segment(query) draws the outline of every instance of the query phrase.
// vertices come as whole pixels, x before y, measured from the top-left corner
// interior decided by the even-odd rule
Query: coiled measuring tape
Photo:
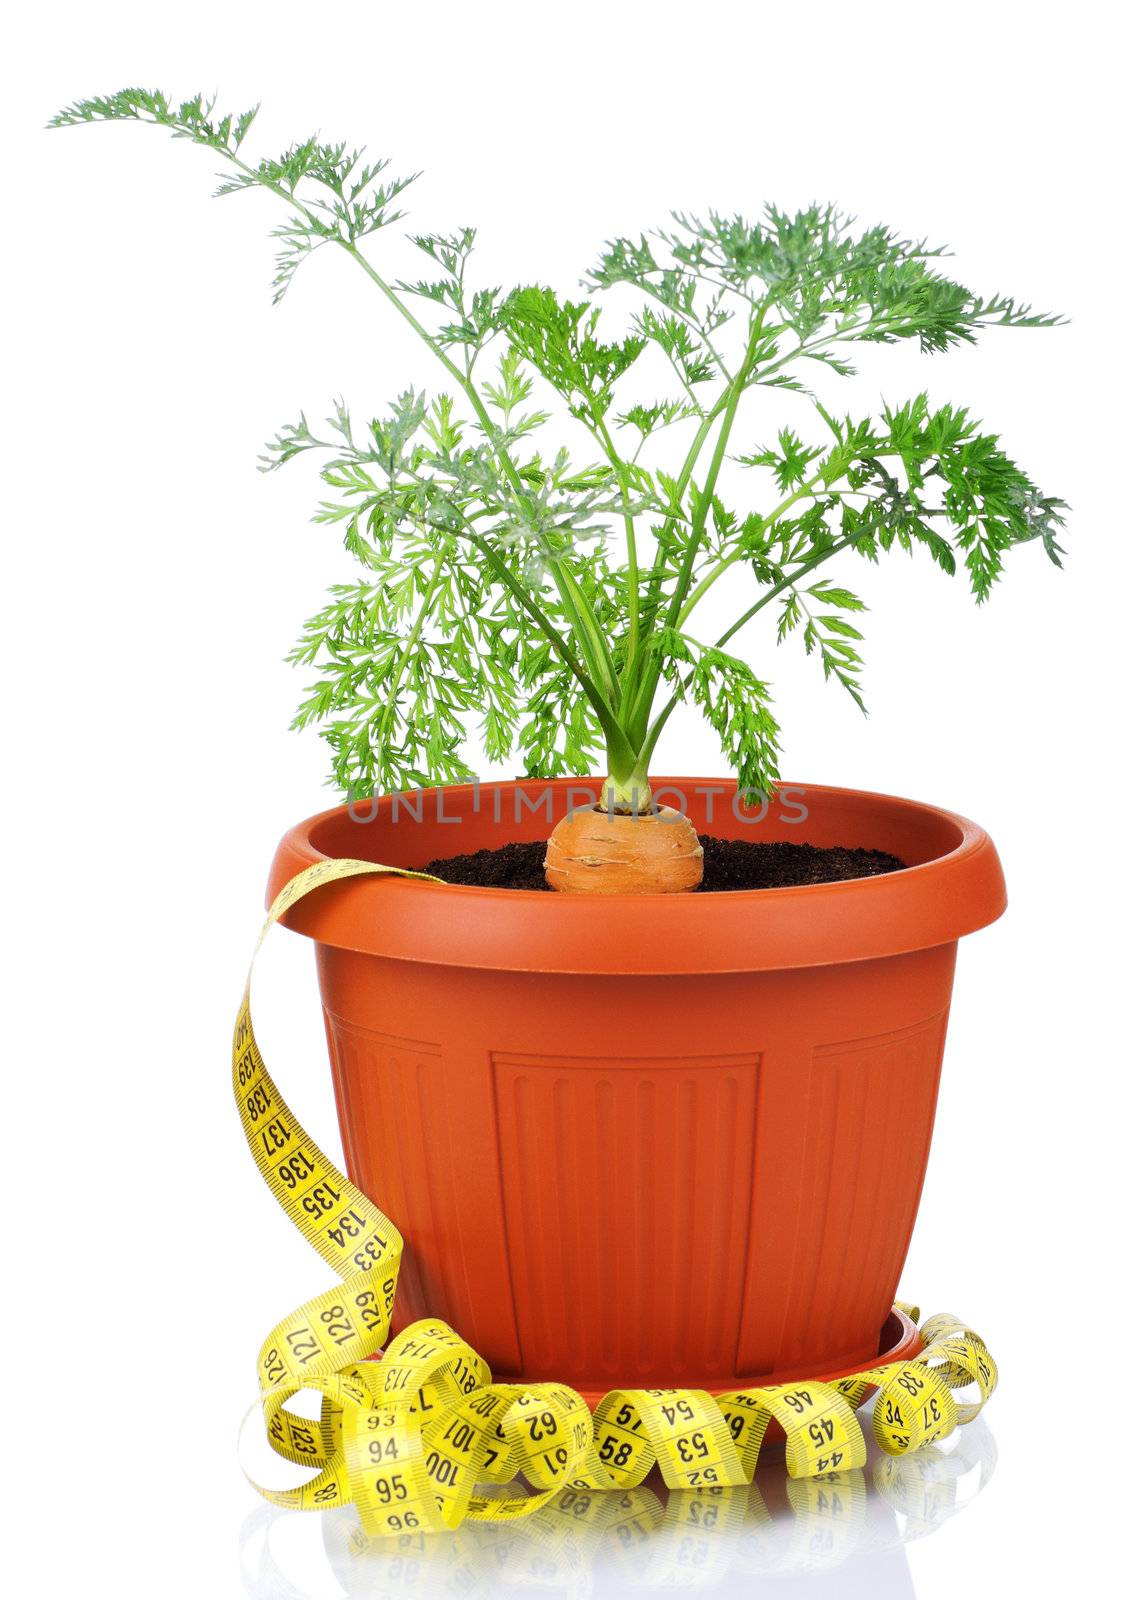
[[[560,1383],[494,1384],[486,1362],[451,1328],[432,1318],[409,1325],[387,1345],[403,1243],[399,1230],[322,1152],[298,1122],[275,1085],[259,1052],[252,1024],[249,975],[233,1038],[233,1088],[250,1151],[277,1203],[342,1281],[283,1319],[267,1337],[259,1354],[260,1401],[268,1440],[279,1457],[315,1471],[306,1484],[284,1491],[253,1485],[272,1503],[306,1510],[353,1503],[369,1536],[455,1528],[466,1518],[500,1522],[531,1514],[565,1490],[633,1490],[657,1465],[669,1489],[706,1489],[751,1483],[768,1426],[775,1418],[786,1436],[786,1470],[798,1480],[862,1467],[867,1449],[856,1411],[876,1389],[873,1435],[882,1450],[897,1457],[934,1443],[977,1415],[997,1384],[997,1367],[980,1337],[954,1316],[935,1315],[920,1327],[926,1348],[914,1359],[883,1364],[831,1383],[808,1380],[717,1395],[686,1389],[612,1391],[591,1411],[578,1393]],[[305,895],[326,884],[359,875],[429,876],[355,859],[318,862],[295,876],[276,897],[259,936],[256,956],[270,927]],[[305,1389],[321,1394],[321,1417],[312,1422],[289,1405]],[[953,1391],[973,1387],[978,1398],[959,1402]],[[919,1309],[901,1306],[915,1322]]]

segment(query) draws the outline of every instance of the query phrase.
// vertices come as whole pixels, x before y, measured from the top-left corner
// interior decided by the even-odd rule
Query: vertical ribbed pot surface
[[[928,1155],[958,937],[996,918],[1006,899],[992,842],[974,825],[931,806],[855,791],[787,785],[763,817],[736,802],[732,782],[662,779],[664,803],[686,807],[700,833],[885,849],[910,863],[907,871],[837,884],[707,895],[586,897],[369,878],[320,889],[284,919],[314,939],[349,1176],[397,1222],[406,1239],[396,1323],[431,1314],[447,1318],[504,1377],[555,1378],[596,1393],[618,1385],[720,1387],[850,1367],[875,1357],[909,1243]],[[271,875],[272,894],[298,869],[324,857],[351,856],[415,868],[439,857],[546,835],[569,799],[583,804],[591,791],[582,779],[469,786],[380,802],[373,820],[353,820],[343,807],[304,822],[282,840]]]

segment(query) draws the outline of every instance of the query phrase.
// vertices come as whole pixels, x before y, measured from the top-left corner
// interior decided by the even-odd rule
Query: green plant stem
[[[708,413],[704,416],[696,431],[691,445],[675,483],[675,495],[679,504],[688,485],[706,439],[717,417],[728,401],[731,389],[728,385]],[[651,572],[656,578],[665,571],[666,559],[666,548],[664,542],[659,542]],[[670,507],[669,514],[672,518],[675,514]]]
[[[774,599],[817,568],[854,544],[852,538],[846,538],[835,542],[814,557],[810,558],[787,578],[773,587],[750,606],[716,641],[716,648],[723,648],[740,629]]]
[[[465,535],[481,549],[505,585],[548,637],[560,658],[581,685],[601,724],[608,746],[612,743],[622,754],[622,759],[633,757],[633,748],[623,727],[598,685],[585,669],[524,586],[517,579],[494,546],[465,518],[468,530]]]
[[[756,601],[719,637],[713,648],[722,649],[739,630],[773,600],[821,565],[846,549],[854,542],[850,538],[836,542],[816,556],[809,559],[787,578],[776,585]],[[691,676],[674,689],[670,697],[650,726],[638,753],[638,765],[647,772],[654,748],[671,714],[682,701],[692,680]]]
[[[517,467],[505,446],[470,376],[456,364],[352,241],[340,237],[334,240],[357,263],[454,379],[468,399],[483,430],[491,442],[515,490],[525,499],[525,491]],[[606,691],[605,698],[611,702],[620,698],[620,690],[607,641],[597,619],[593,615],[561,561],[550,552],[543,550],[543,556],[554,580],[563,608],[588,660],[602,676],[600,686]],[[222,149],[221,153],[252,180],[288,203],[314,226],[318,219],[297,197],[277,183],[269,180],[230,150]]]
[[[684,622],[708,590],[732,567],[744,559],[743,552],[738,551],[717,562],[698,582],[680,610],[677,623]],[[815,498],[817,491],[808,486],[803,486],[777,505],[761,522],[762,531],[772,526],[788,510],[802,499]]]
[[[731,382],[721,393],[714,405],[702,420],[679,473],[675,484],[678,501],[683,496],[687,487],[708,435],[717,418],[730,402],[733,392],[733,386]]]
[[[691,535],[686,547],[678,582],[670,603],[667,626],[675,626],[683,602],[688,592],[694,565],[717,484],[737,410],[755,357],[757,326],[755,318],[751,325],[745,358],[732,383],[724,405],[721,426],[711,457],[704,485],[693,512]]]
[[[693,569],[741,397],[755,361],[759,314],[751,320],[744,360],[726,392],[719,400],[703,426],[683,469],[686,484],[708,433],[719,410],[722,416],[720,430],[712,452],[704,486],[695,504],[691,519],[691,531],[665,621],[665,628],[675,627],[691,581]],[[656,654],[646,665],[630,728],[645,745],[648,721],[660,676],[660,657]]]
[[[520,581],[495,547],[476,525],[473,518],[454,508],[463,525],[449,530],[477,545],[495,569],[504,585],[540,626],[563,662],[582,686],[603,723],[603,732],[607,722],[619,733],[621,728],[607,698],[585,664],[581,662],[530,593],[526,585]],[[486,511],[482,515],[496,515],[495,511]]]
[[[453,361],[357,247],[340,240],[342,247],[360,266],[456,381],[469,401],[482,428],[491,442],[515,490],[525,499],[525,489],[515,463],[499,437],[495,424],[470,377]],[[593,663],[602,676],[598,685],[607,691],[606,698],[612,701],[620,697],[620,688],[608,643],[598,622],[562,562],[550,552],[543,551],[543,557],[552,575],[564,608],[588,661]]]
[[[627,556],[627,582],[628,636],[626,666],[621,682],[621,698],[620,709],[623,719],[627,708],[627,696],[641,648],[640,615],[640,578],[635,521],[628,489],[624,481],[625,465],[613,440],[604,416],[598,414],[595,426],[586,424],[604,452],[617,477],[623,509]]]

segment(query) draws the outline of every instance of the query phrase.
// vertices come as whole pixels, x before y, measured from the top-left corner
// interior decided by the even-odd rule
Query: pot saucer
[[[698,1383],[677,1382],[673,1387],[699,1389],[717,1395],[805,1379],[827,1382],[847,1377],[884,1363],[910,1359],[918,1354],[923,1347],[923,1341],[918,1328],[901,1309],[893,1307],[883,1325],[877,1351],[869,1358],[846,1367],[810,1372],[731,1377],[716,1381],[710,1378]],[[641,1389],[653,1387],[651,1380],[647,1377],[630,1384],[617,1381],[606,1388],[587,1388],[578,1386],[578,1391],[591,1410],[612,1390],[631,1387]],[[766,1437],[770,1441],[784,1436],[778,1425],[773,1422]],[[494,1380],[521,1384],[530,1380],[519,1377],[502,1379],[496,1374]]]

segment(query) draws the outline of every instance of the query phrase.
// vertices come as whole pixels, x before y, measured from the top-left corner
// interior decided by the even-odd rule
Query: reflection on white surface
[[[569,1600],[669,1589],[719,1592],[721,1596],[757,1594],[763,1587],[783,1595],[880,1595],[881,1600],[910,1600],[915,1594],[904,1547],[934,1532],[986,1485],[996,1465],[995,1442],[981,1418],[944,1444],[898,1460],[876,1453],[865,1469],[816,1480],[790,1480],[779,1457],[765,1464],[749,1487],[669,1493],[646,1487],[606,1494],[567,1491],[539,1513],[510,1525],[468,1524],[453,1533],[367,1539],[352,1507],[322,1513],[322,1535],[329,1571],[321,1588],[294,1582],[273,1555],[271,1530],[287,1513],[261,1507],[244,1525],[241,1553],[244,1584],[252,1600],[313,1600],[341,1594],[352,1600],[383,1600],[387,1596],[554,1597]]]

